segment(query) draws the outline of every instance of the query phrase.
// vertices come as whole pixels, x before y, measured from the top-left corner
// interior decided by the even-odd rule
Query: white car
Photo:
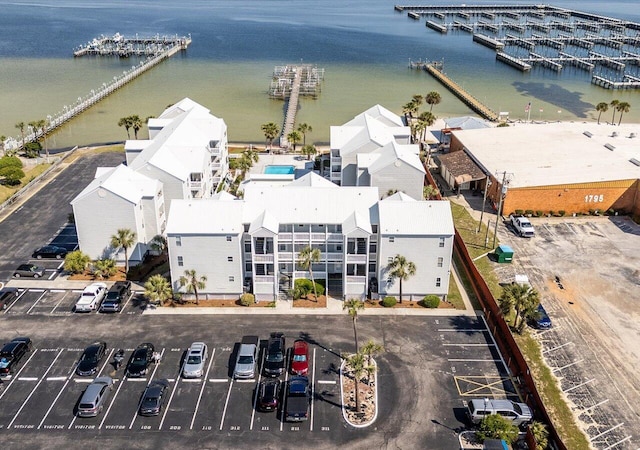
[[[105,283],[97,282],[98,283],[93,283],[85,288],[76,303],[75,308],[75,312],[89,312],[97,310],[105,297],[107,292],[107,286]]]

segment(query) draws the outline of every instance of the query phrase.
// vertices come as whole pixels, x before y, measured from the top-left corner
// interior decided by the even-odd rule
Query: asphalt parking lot
[[[388,447],[451,449],[457,446],[457,433],[465,428],[464,405],[468,399],[476,397],[514,397],[516,393],[499,354],[481,317],[363,317],[359,319],[360,341],[371,338],[385,346],[385,352],[378,356],[379,410],[376,422],[370,428],[354,429],[342,419],[339,375],[340,355],[353,350],[352,328],[348,317],[196,316],[67,315],[8,314],[1,338],[6,341],[18,334],[31,336],[35,349],[25,357],[13,378],[0,384],[0,424],[5,442],[25,448],[37,448],[46,443],[49,448],[60,448],[81,442],[125,448],[133,440],[139,448],[179,445],[219,448],[237,447],[284,448],[296,447],[331,448],[347,445],[351,448]],[[285,423],[279,413],[262,413],[255,410],[255,388],[260,379],[241,381],[231,379],[237,344],[243,334],[258,334],[264,341],[272,331],[284,331],[289,348],[298,337],[309,341],[311,356],[309,378],[313,387],[310,420],[299,423]],[[107,406],[99,417],[88,419],[74,418],[74,408],[89,380],[74,375],[74,369],[84,347],[97,340],[105,340],[109,346],[108,354],[100,368],[100,373],[112,376],[117,380]],[[152,342],[163,358],[143,380],[126,378],[122,367],[117,372],[110,363],[114,349],[124,348],[127,356],[141,342]],[[169,380],[170,392],[160,416],[149,418],[137,416],[138,402],[147,382],[158,379]],[[187,380],[180,377],[181,360],[191,342],[201,340],[208,344],[210,357],[203,379]]]
[[[532,222],[536,230],[536,237],[530,239],[518,238],[506,227],[499,229],[500,241],[511,245],[515,252],[513,264],[494,264],[501,281],[512,282],[515,274],[526,274],[535,288],[540,292],[541,301],[552,320],[553,328],[533,333],[541,344],[543,357],[558,381],[579,423],[596,449],[636,449],[640,440],[640,420],[637,406],[640,402],[640,349],[637,344],[640,328],[636,319],[640,314],[640,305],[637,301],[640,282],[640,226],[625,217],[580,217],[576,218],[533,218]]]

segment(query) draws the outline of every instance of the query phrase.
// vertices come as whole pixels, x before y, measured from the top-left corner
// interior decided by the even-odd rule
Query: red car
[[[291,368],[292,373],[296,375],[302,376],[306,376],[308,374],[309,362],[309,350],[307,342],[300,340],[296,340],[294,343],[293,348]]]

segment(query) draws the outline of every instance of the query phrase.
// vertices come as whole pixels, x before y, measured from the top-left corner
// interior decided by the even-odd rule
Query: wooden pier
[[[410,62],[410,68],[425,70],[435,78],[451,92],[475,112],[485,119],[495,122],[499,119],[499,115],[470,94],[445,74],[438,68],[440,67],[437,63]]]
[[[120,57],[141,56],[152,57],[163,53],[175,48],[185,51],[191,42],[191,36],[162,36],[158,35],[151,37],[126,37],[117,33],[112,36],[101,36],[96,38],[74,51],[74,56],[78,57],[90,55],[97,56],[116,56]]]

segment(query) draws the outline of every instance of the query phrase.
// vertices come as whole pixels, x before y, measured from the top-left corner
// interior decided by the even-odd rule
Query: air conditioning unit
[[[611,137],[616,137],[618,136],[618,132],[614,131],[613,131],[611,135]]]
[[[629,136],[629,138],[634,138],[636,137],[636,133],[635,132],[631,132]]]

